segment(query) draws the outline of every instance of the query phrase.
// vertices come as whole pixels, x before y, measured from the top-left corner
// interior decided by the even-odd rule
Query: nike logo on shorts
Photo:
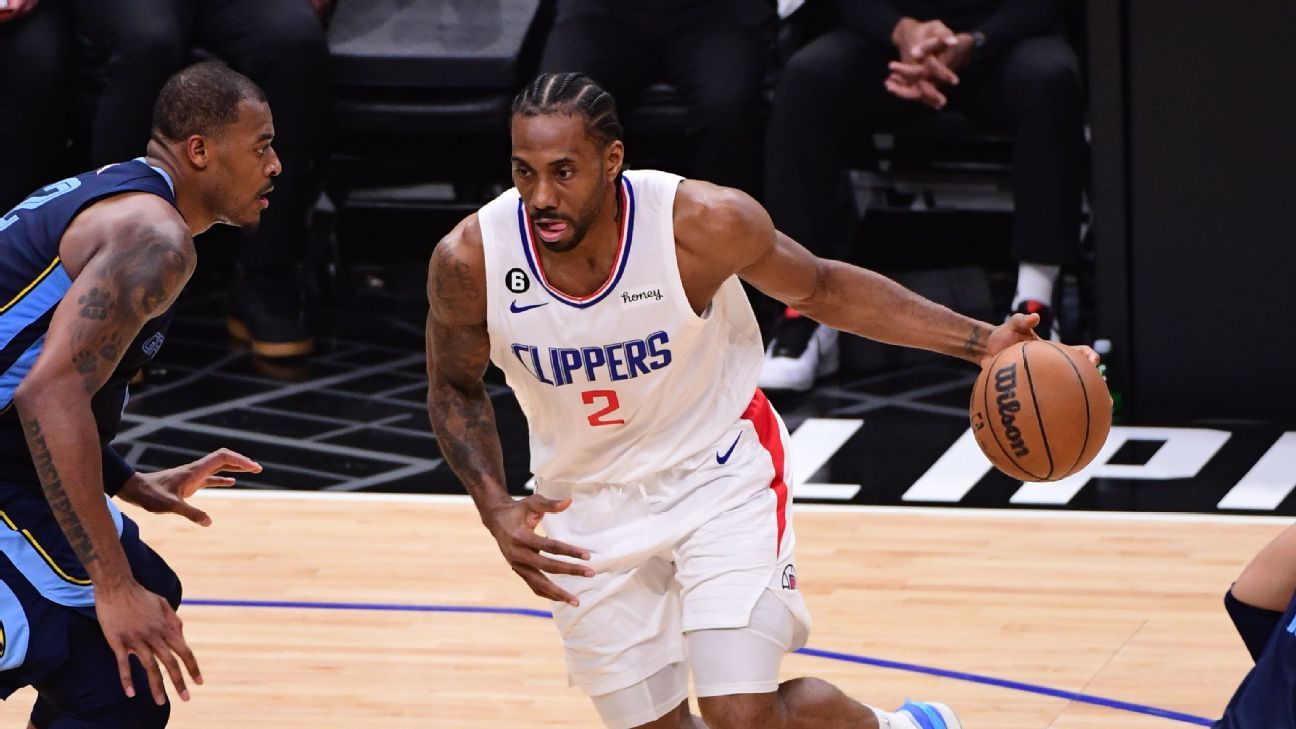
[[[513,300],[510,305],[510,311],[513,313],[520,313],[547,305],[550,302],[545,302],[529,305],[519,306],[516,300]]]
[[[726,452],[722,455],[717,451],[716,460],[718,464],[723,465],[728,461],[736,446],[741,437],[742,433],[740,432]]]

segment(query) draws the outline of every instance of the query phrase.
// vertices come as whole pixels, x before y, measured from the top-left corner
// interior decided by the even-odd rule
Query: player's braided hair
[[[512,113],[533,116],[561,113],[566,114],[578,114],[584,119],[587,132],[601,144],[623,139],[623,128],[619,118],[613,96],[585,74],[576,72],[542,74],[516,95],[512,105]]]

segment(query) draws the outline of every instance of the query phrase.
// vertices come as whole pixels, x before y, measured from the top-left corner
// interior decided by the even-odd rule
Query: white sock
[[[895,713],[886,712],[873,706],[865,705],[868,709],[872,711],[877,718],[879,729],[921,729],[908,715]]]
[[[1016,309],[1023,301],[1034,300],[1052,306],[1053,290],[1060,272],[1060,266],[1022,262],[1019,266],[1019,270],[1016,293],[1011,308]]]

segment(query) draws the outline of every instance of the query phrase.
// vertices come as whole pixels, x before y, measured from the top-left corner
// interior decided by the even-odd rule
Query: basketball
[[[1090,463],[1104,443],[1111,427],[1111,401],[1106,384],[1096,367],[1071,348],[1049,341],[1030,341],[1017,344],[999,353],[977,378],[971,395],[970,418],[976,442],[996,468],[1015,479],[1034,482],[1054,481],[1070,476]]]

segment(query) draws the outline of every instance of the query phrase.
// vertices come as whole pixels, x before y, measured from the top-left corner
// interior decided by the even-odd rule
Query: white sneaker
[[[895,714],[908,715],[919,729],[963,729],[961,723],[950,707],[942,703],[934,702],[907,701]]]
[[[804,392],[812,388],[816,378],[835,373],[839,369],[840,359],[838,344],[838,331],[802,316],[782,319],[777,326],[769,344],[758,383],[762,389]]]

